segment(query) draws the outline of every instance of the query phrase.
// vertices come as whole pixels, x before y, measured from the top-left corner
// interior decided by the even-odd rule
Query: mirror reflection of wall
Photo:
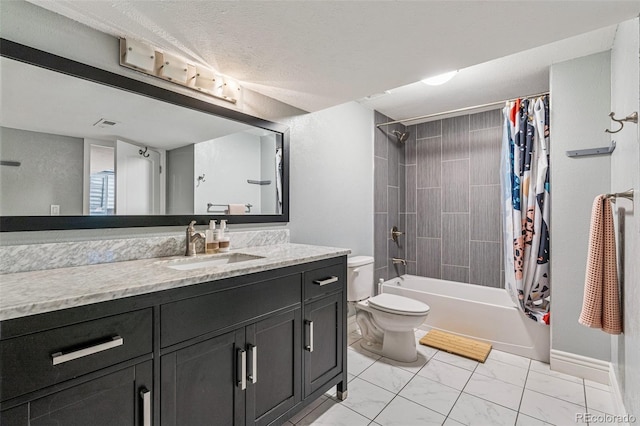
[[[107,146],[90,143],[89,146],[89,199],[88,214],[93,215],[115,215],[115,155],[113,146]]]
[[[10,128],[0,126],[0,155],[3,161],[12,161],[19,162],[20,166],[0,166],[0,216],[42,216],[54,214],[67,215],[82,215],[83,209],[83,139],[79,138]]]

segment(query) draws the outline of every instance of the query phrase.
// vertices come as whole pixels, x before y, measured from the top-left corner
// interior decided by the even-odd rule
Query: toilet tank
[[[347,263],[348,268],[347,273],[347,301],[353,302],[366,299],[374,295],[374,258],[370,256],[356,256],[348,258]]]

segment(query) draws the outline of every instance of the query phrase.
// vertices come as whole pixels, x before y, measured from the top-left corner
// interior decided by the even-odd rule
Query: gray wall
[[[374,216],[375,272],[374,277],[376,281],[381,278],[385,280],[404,274],[405,272],[414,273],[415,268],[415,257],[411,258],[406,256],[411,252],[411,242],[415,245],[415,235],[407,231],[407,216],[399,213],[404,210],[405,200],[405,146],[398,143],[394,131],[405,132],[405,127],[401,123],[387,126],[374,127]],[[393,226],[397,226],[405,235],[399,237],[398,244],[391,239],[390,231]],[[394,120],[378,112],[375,112],[375,124],[385,123]],[[402,265],[392,265],[392,257],[403,258],[414,262],[408,262],[406,268]],[[415,135],[411,134],[410,139],[415,140]]]
[[[194,183],[196,178],[194,170],[195,166],[194,144],[167,151],[167,174],[167,205],[166,210],[167,214],[172,215],[193,214],[195,209],[194,198]]]
[[[611,137],[617,141],[617,147],[611,157],[611,192],[618,192],[635,187],[635,202],[621,199],[616,203],[616,208],[625,210],[624,230],[625,242],[625,257],[622,292],[623,296],[623,322],[624,334],[612,337],[612,362],[614,363],[617,379],[622,391],[625,406],[629,414],[640,416],[640,310],[637,305],[640,300],[640,213],[640,165],[639,132],[636,124],[627,123],[622,131]],[[615,111],[617,117],[625,116],[634,111],[640,111],[639,99],[640,95],[639,73],[640,28],[638,18],[619,25],[611,54],[611,111]]]
[[[49,216],[51,204],[60,205],[60,215],[83,215],[83,139],[1,127],[0,132],[0,155],[3,160],[22,162],[19,167],[0,166],[0,215],[18,215]]]
[[[290,221],[289,225],[292,242],[350,248],[355,255],[373,255],[373,243],[373,112],[354,101],[320,111],[291,119],[286,122],[291,128],[290,159],[291,168],[290,179]]]
[[[600,330],[587,328],[577,322],[582,304],[592,201],[599,194],[609,192],[611,179],[610,156],[570,158],[564,154],[568,150],[609,146],[610,138],[604,131],[610,124],[610,52],[604,52],[552,65],[550,73],[551,101],[551,138],[550,155],[551,207],[550,231],[551,239],[551,271],[552,283],[551,350],[558,350],[607,361],[610,359],[610,337]]]
[[[260,180],[272,182],[270,184],[260,186],[260,192],[262,211],[274,213],[277,212],[276,166],[275,163],[276,141],[275,135],[272,134],[260,137],[260,172]]]
[[[406,128],[411,135],[403,145],[399,145],[393,131],[405,131],[401,124],[380,127],[375,130],[375,222],[376,278],[392,278],[405,272],[422,276],[494,287],[504,287],[502,268],[502,237],[500,217],[500,149],[502,133],[501,109],[412,125]],[[390,238],[389,230],[395,224],[405,233],[396,245]],[[391,256],[407,259],[407,268],[391,264]],[[392,120],[376,112],[376,124]]]

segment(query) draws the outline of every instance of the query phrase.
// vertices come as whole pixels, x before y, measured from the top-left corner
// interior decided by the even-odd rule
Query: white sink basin
[[[214,257],[200,258],[168,261],[171,263],[166,264],[166,267],[177,270],[192,270],[202,268],[221,266],[229,264],[242,262],[264,258],[265,257],[238,253],[232,253],[230,254],[217,255]]]

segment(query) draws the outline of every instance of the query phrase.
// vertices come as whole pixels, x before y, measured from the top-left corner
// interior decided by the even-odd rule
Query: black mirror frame
[[[289,130],[287,126],[262,119],[140,81],[78,62],[5,39],[0,38],[0,56],[8,58],[75,77],[138,94],[151,98],[269,130],[280,134],[283,149],[282,204],[282,214],[276,215],[183,215],[115,216],[0,216],[0,232],[55,230],[117,228],[187,225],[193,219],[199,224],[206,224],[213,219],[217,220],[226,219],[229,224],[266,223],[289,222]]]

